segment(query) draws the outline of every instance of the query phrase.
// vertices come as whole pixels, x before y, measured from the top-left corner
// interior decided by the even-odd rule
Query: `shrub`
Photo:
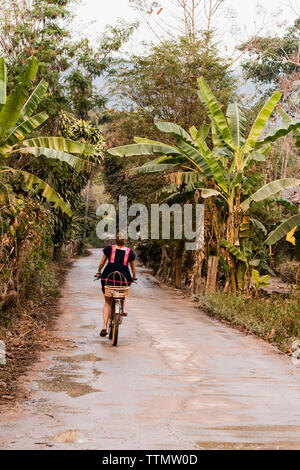
[[[296,278],[297,272],[299,268],[299,262],[295,261],[287,261],[287,262],[280,264],[277,269],[283,281],[292,284],[296,283]]]
[[[231,293],[215,292],[208,295],[199,297],[202,306],[207,313],[221,320],[226,321],[238,328],[243,328],[275,344],[280,349],[285,352],[291,352],[291,346],[293,341],[299,339],[300,335],[300,293],[295,292],[287,297],[273,295],[268,298],[261,297],[251,298],[247,298],[240,294],[235,296]]]

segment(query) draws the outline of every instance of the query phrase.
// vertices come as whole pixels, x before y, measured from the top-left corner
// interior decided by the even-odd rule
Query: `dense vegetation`
[[[196,297],[207,294],[202,302],[209,310],[265,336],[276,330],[270,338],[298,336],[297,316],[291,314],[284,319],[284,301],[271,298],[270,303],[274,312],[272,322],[257,309],[261,288],[268,286],[270,276],[280,275],[290,285],[299,283],[300,236],[299,193],[300,175],[299,152],[300,135],[299,112],[299,20],[288,27],[282,37],[257,37],[239,46],[242,54],[241,68],[234,68],[230,56],[226,59],[209,21],[198,28],[186,17],[184,31],[174,31],[145,46],[142,53],[129,56],[123,49],[139,24],[120,22],[104,30],[95,43],[84,37],[75,40],[71,26],[76,3],[71,0],[0,1],[2,15],[0,19],[0,213],[0,302],[1,320],[6,326],[17,314],[14,306],[23,306],[34,290],[36,295],[56,292],[56,269],[52,259],[58,261],[90,244],[101,245],[95,234],[96,223],[95,204],[110,201],[117,204],[119,195],[128,195],[128,203],[203,203],[205,207],[205,233],[203,249],[195,251],[185,251],[184,240],[140,240],[134,243],[142,261],[150,266],[161,281],[187,290]],[[260,87],[260,91],[251,102],[246,102],[239,89],[241,78]],[[294,293],[287,301],[289,312],[298,304]],[[99,79],[107,84],[106,93],[98,88]],[[245,303],[250,297],[249,310],[245,314]]]

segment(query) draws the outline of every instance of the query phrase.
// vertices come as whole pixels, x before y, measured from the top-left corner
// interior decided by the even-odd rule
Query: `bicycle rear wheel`
[[[110,321],[109,328],[109,339],[112,339],[113,329],[113,321]]]
[[[111,299],[111,311],[109,321],[109,337],[110,341],[112,339],[113,331],[114,314],[114,301],[115,300]]]
[[[112,344],[113,346],[117,346],[118,339],[119,323],[119,314],[115,312],[114,317],[112,329]]]

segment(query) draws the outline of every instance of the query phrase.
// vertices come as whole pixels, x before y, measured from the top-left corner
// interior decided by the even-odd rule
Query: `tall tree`
[[[287,77],[293,76],[299,80],[300,68],[300,19],[297,19],[293,25],[289,27],[283,37],[270,37],[256,36],[248,42],[243,44],[240,49],[248,53],[248,59],[244,60],[242,64],[247,79],[250,79],[258,83],[262,83],[277,87],[281,84],[282,80]]]
[[[97,91],[94,85],[94,79],[100,76],[110,67],[113,60],[112,54],[120,49],[124,42],[126,42],[136,25],[128,25],[123,22],[113,28],[108,28],[99,39],[96,46],[92,46],[88,38],[74,39],[71,34],[71,26],[74,15],[75,0],[0,0],[1,17],[0,22],[0,52],[6,59],[15,72],[15,77],[21,72],[23,67],[29,57],[34,55],[40,63],[39,77],[47,80],[51,94],[51,98],[45,96],[43,104],[52,115],[64,108],[71,110],[82,118],[86,118],[89,109],[103,105],[104,99]]]
[[[194,123],[202,123],[205,115],[204,107],[199,108],[196,89],[198,76],[203,75],[213,86],[213,90],[220,102],[225,105],[235,92],[236,80],[230,72],[230,64],[219,56],[217,45],[209,38],[209,48],[207,48],[205,36],[192,43],[185,38],[179,38],[175,41],[173,40],[165,41],[157,45],[152,45],[148,53],[141,55],[136,55],[132,57],[130,62],[118,71],[113,88],[114,93],[118,95],[127,109],[131,107],[139,110],[151,120],[162,119],[175,122],[187,128]]]

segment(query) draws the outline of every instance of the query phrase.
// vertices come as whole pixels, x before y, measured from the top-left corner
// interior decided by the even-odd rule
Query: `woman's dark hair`
[[[116,237],[116,241],[118,246],[124,246],[125,244],[125,240],[123,234],[119,232],[117,232]]]

